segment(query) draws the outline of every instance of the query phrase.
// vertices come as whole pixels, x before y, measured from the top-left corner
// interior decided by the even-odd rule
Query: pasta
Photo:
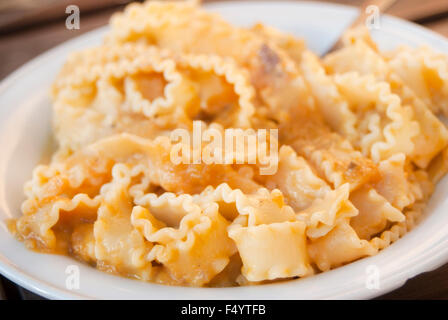
[[[101,270],[141,280],[170,285],[215,287],[262,284],[283,279],[301,278],[329,270],[377,253],[410,231],[424,214],[424,207],[436,185],[448,171],[448,131],[438,116],[448,114],[448,58],[428,48],[401,47],[389,52],[381,52],[364,28],[351,29],[344,35],[342,48],[321,59],[308,50],[303,40],[260,23],[250,28],[234,27],[215,14],[206,12],[193,2],[148,1],[130,4],[124,11],[113,16],[107,36],[100,46],[71,54],[52,86],[54,136],[59,144],[49,164],[38,164],[24,188],[26,198],[21,207],[23,215],[9,224],[11,232],[29,248],[44,252],[70,255]],[[274,161],[273,171],[265,172],[267,159]]]
[[[422,168],[426,168],[432,158],[438,154],[447,144],[448,135],[446,127],[437,118],[431,111],[427,104],[408,86],[380,54],[373,49],[361,38],[337,52],[332,53],[323,60],[329,73],[343,73],[355,71],[361,74],[371,74],[375,79],[389,83],[393,93],[400,97],[403,105],[408,105],[412,107],[415,121],[419,123],[421,133],[415,136],[413,140],[415,145],[414,152],[411,156],[411,160],[418,166]],[[353,63],[362,57],[363,64]]]
[[[404,81],[425,103],[435,114],[442,113],[447,116],[448,108],[447,102],[448,92],[448,63],[446,56],[437,53],[427,47],[422,47],[414,49],[407,47],[402,47],[387,54],[386,58],[391,67]]]

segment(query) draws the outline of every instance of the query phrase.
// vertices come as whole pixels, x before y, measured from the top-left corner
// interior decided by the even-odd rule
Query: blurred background
[[[121,9],[131,1],[123,0],[0,0],[0,80],[29,60],[62,42],[96,28],[107,24],[111,14]],[[419,24],[448,37],[448,0],[399,0],[389,9],[387,13]],[[405,286],[379,298],[380,299],[448,299],[448,264],[436,270],[419,276],[408,281]],[[0,275],[0,299],[42,299],[42,298],[16,285]],[[81,21],[79,29],[68,30],[65,26],[65,21],[68,15],[65,8],[70,5],[76,5],[80,8]],[[362,4],[363,0],[331,0],[327,2],[358,6]],[[203,0],[204,4],[215,0]]]

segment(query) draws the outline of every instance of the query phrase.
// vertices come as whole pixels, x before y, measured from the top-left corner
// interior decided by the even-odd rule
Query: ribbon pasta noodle
[[[311,276],[377,253],[410,231],[424,214],[425,205],[439,180],[448,172],[448,130],[437,116],[448,113],[448,57],[429,48],[402,48],[382,53],[364,28],[350,30],[345,34],[342,48],[321,59],[306,48],[305,41],[261,23],[249,28],[234,26],[192,2],[149,1],[130,5],[111,19],[109,32],[100,46],[71,54],[52,86],[54,135],[59,145],[49,164],[38,164],[24,188],[26,198],[21,207],[23,215],[9,223],[10,231],[29,248],[44,252],[70,255],[103,271],[160,284],[187,286],[217,286],[259,285],[282,279],[293,279]],[[223,136],[230,130],[244,141],[242,149],[213,144],[211,138],[199,146],[171,140],[176,129],[183,129],[194,142],[197,127]],[[173,162],[171,156],[184,149],[191,153],[224,154],[225,162]],[[263,155],[249,148],[252,144],[278,155],[276,171],[263,175]],[[259,140],[256,132],[261,129],[278,129],[278,135],[265,134],[265,142]]]

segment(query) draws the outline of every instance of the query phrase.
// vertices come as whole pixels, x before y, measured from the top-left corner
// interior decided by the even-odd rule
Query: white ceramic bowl
[[[411,232],[375,256],[363,259],[340,268],[308,278],[269,285],[232,288],[190,288],[162,286],[119,277],[101,272],[67,257],[62,256],[36,253],[28,250],[8,233],[4,219],[20,216],[20,205],[24,198],[22,188],[25,181],[30,178],[33,167],[42,160],[51,140],[51,108],[48,92],[51,83],[69,53],[75,50],[100,44],[107,29],[101,28],[58,46],[28,63],[8,77],[0,86],[0,272],[11,280],[36,293],[49,298],[151,299],[326,299],[370,298],[392,290],[404,284],[406,280],[422,272],[433,270],[448,261],[448,221],[447,210],[448,178],[439,183],[426,211],[426,218]],[[319,3],[273,1],[269,2],[234,2],[216,3],[206,6],[211,10],[219,12],[227,19],[236,24],[247,25],[260,21],[305,38],[314,51],[321,52],[331,44],[356,15],[356,10],[349,7]],[[372,33],[382,48],[390,48],[401,43],[413,45],[427,44],[448,54],[448,42],[445,38],[418,26],[404,21],[386,16],[381,19],[381,28]],[[66,268],[70,265],[78,265],[80,272],[80,289],[69,290],[66,286]],[[380,277],[380,289],[370,289],[365,285],[370,265],[377,266]]]

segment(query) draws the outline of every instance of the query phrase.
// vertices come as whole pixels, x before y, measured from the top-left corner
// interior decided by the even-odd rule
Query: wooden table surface
[[[5,31],[0,28],[0,80],[20,66],[43,52],[68,39],[73,38],[98,27],[105,25],[112,13],[122,8],[122,5],[115,5],[105,8],[96,8],[91,6],[84,11],[81,4],[85,5],[86,1],[78,0],[69,0],[68,4],[80,4],[81,12],[81,22],[79,30],[69,30],[65,28],[65,16],[48,20],[40,21],[37,25],[25,26]],[[420,24],[448,37],[448,0],[400,0],[390,9],[388,13]],[[410,280],[402,287],[378,298],[382,299],[448,299],[448,263],[438,269],[418,276]],[[0,299],[5,296],[20,299],[35,299],[39,297],[15,286],[3,277],[0,281]],[[358,0],[334,0],[329,2],[353,5],[357,6],[362,2]],[[5,0],[0,0],[0,10],[2,5]],[[104,3],[106,0],[96,0]],[[111,0],[111,2],[120,2]]]

